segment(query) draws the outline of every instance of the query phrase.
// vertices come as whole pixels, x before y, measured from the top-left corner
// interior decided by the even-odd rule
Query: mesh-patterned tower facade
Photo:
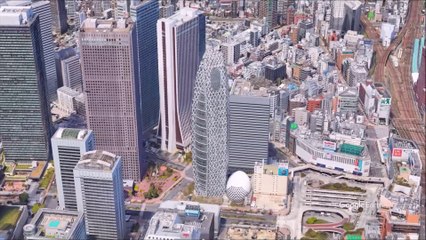
[[[213,197],[221,197],[225,193],[227,168],[229,156],[228,147],[228,115],[229,93],[227,83],[227,77],[222,53],[218,50],[211,48],[205,54],[198,70],[194,91],[194,95],[192,109],[192,130],[193,134],[192,145],[193,158],[195,181],[195,189],[198,195]]]

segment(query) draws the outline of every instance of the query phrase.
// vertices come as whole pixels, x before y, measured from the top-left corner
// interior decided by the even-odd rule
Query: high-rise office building
[[[84,213],[86,232],[90,239],[124,239],[126,230],[125,227],[125,211],[123,191],[122,166],[121,157],[106,151],[95,150],[85,153],[75,167],[74,172],[74,177],[77,201],[77,205],[78,211]]]
[[[227,43],[223,43],[221,47],[221,51],[222,51],[225,58],[225,63],[228,64],[233,64],[237,62],[239,60],[241,51],[240,50],[241,48],[240,43],[236,42],[231,42]]]
[[[172,152],[179,148],[187,148],[191,142],[191,108],[193,93],[193,89],[198,67],[205,50],[205,17],[202,12],[191,8],[183,8],[172,16],[168,18],[160,19],[157,24],[158,51],[160,107],[159,135],[161,138],[161,149]]]
[[[128,0],[116,0],[115,15],[115,19],[125,18],[129,16],[130,8],[130,1]]]
[[[137,45],[137,55],[139,64],[138,67],[140,83],[141,103],[142,110],[143,128],[143,132],[149,132],[158,124],[159,112],[159,86],[158,73],[157,26],[157,22],[159,18],[159,8],[157,0],[142,1],[137,5],[132,5],[130,11],[131,17],[135,24],[134,31],[136,31]]]
[[[362,3],[356,0],[355,1],[351,0],[352,1],[332,1],[331,7],[331,11],[330,26],[333,29],[346,32],[346,31],[351,30],[358,31],[360,28],[361,9]]]
[[[76,55],[71,56],[60,61],[61,69],[61,73],[63,85],[79,92],[83,92],[82,73],[80,61],[80,55],[78,54],[74,54]]]
[[[136,33],[133,23],[123,19],[115,21],[111,20],[88,19],[83,22],[79,35],[84,90],[86,94],[86,115],[88,122],[88,128],[96,132],[96,139],[97,149],[113,151],[123,157],[123,176],[127,179],[140,180],[143,176],[147,163],[143,160],[143,149],[142,126],[138,71],[138,63],[136,43]]]
[[[39,16],[32,13],[31,7],[9,7],[5,6],[0,8],[0,127],[0,138],[3,144],[5,151],[6,160],[11,161],[22,161],[26,162],[34,160],[49,160],[50,118],[50,113],[47,100],[46,85],[45,63],[43,60],[43,40]]]
[[[68,20],[73,20],[75,19],[78,5],[76,1],[77,0],[65,0],[66,7],[66,11]]]
[[[52,29],[52,14],[50,9],[50,5],[49,1],[38,1],[31,4],[33,12],[39,16],[41,37],[42,37],[42,46],[44,65],[46,75],[47,87],[47,96],[49,101],[53,101],[56,100],[56,91],[58,87],[57,77],[56,72],[55,58],[55,54],[53,42]]]
[[[264,1],[259,1],[259,17],[263,18],[264,17],[265,17],[268,24],[269,29],[271,29],[276,26],[277,22],[277,0],[262,0]]]
[[[194,91],[194,97],[192,107],[192,131],[193,137],[192,146],[195,182],[195,190],[198,195],[217,197],[222,197],[225,192],[226,186],[227,165],[229,157],[228,144],[228,110],[229,98],[228,81],[222,53],[212,47],[212,48],[206,51],[198,71]]]
[[[66,32],[68,27],[67,22],[67,18],[66,5],[64,0],[50,0],[51,12],[53,21],[52,22],[54,31],[58,33],[62,34]]]
[[[103,12],[109,9],[112,9],[113,5],[112,4],[112,0],[97,0],[92,2],[91,10],[93,11],[93,16],[99,17],[97,16],[103,16]]]
[[[289,7],[293,5],[294,1],[295,0],[277,0],[277,20],[279,24],[289,24],[287,21],[288,11]]]
[[[270,98],[268,97],[258,95],[254,92],[245,90],[248,89],[239,82],[235,82],[230,96],[229,111],[229,157],[228,172],[233,172],[237,170],[241,170],[247,173],[253,172],[255,162],[259,162],[268,157],[269,126],[270,112]]]
[[[362,3],[359,1],[347,1],[344,6],[345,10],[345,14],[343,24],[343,31],[345,32],[349,30],[358,31],[359,31],[361,27],[361,23],[360,23]]]
[[[59,128],[53,136],[51,140],[52,144],[52,150],[54,162],[56,184],[58,193],[59,207],[62,209],[77,211],[77,205],[73,170],[81,158],[84,153],[94,150],[95,143],[92,131],[89,130],[79,129]]]

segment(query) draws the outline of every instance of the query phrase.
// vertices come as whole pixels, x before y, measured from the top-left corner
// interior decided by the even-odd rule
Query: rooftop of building
[[[358,1],[345,1],[346,6],[347,6],[354,10],[359,8],[362,4],[362,2]]]
[[[59,95],[61,93],[72,97],[77,97],[80,93],[73,89],[65,86],[58,88],[57,91]]]
[[[348,156],[357,157],[368,159],[369,157],[368,150],[364,144],[357,141],[361,145],[354,144],[355,141],[348,141],[342,138],[336,139],[331,140],[330,136],[325,136],[317,132],[313,133],[304,127],[299,127],[294,129],[292,133],[293,135],[297,136],[297,139],[308,145],[323,151],[334,152],[330,149],[324,149],[324,141],[331,141],[336,142],[336,149],[333,154],[340,154]],[[350,138],[352,136],[347,136]]]
[[[29,236],[44,238],[61,239],[70,239],[79,222],[83,220],[83,214],[76,212],[63,210],[59,210],[43,208],[39,210],[32,220],[31,223],[24,226],[23,231],[27,233],[33,232],[34,234]]]
[[[210,235],[212,227],[214,223],[214,214],[210,212],[202,212],[198,205],[186,205],[185,209],[182,212],[178,209],[161,209],[155,213],[155,214],[151,219],[146,235],[150,240],[149,235],[155,235],[163,237],[170,237],[184,239],[197,239],[202,234]]]
[[[91,132],[91,130],[82,129],[64,128],[59,128],[55,133],[52,138],[63,139],[84,140]]]
[[[420,199],[417,197],[411,197],[399,192],[392,192],[386,189],[382,189],[381,196],[389,200],[393,204],[390,210],[391,213],[395,216],[391,218],[392,221],[397,222],[409,222],[419,224],[419,222],[414,220],[419,219],[415,216],[418,216],[420,212]],[[405,217],[396,217],[395,215],[402,215]]]
[[[127,19],[110,20],[106,20],[93,18],[88,18],[82,23],[82,27],[80,29],[81,32],[104,32],[102,33],[111,32],[127,32],[131,30],[133,25],[133,23]]]
[[[193,19],[197,16],[203,13],[199,10],[193,8],[185,7],[176,12],[176,13],[168,18],[164,19],[166,21],[173,22],[175,26],[178,26],[183,24]]]
[[[248,96],[269,97],[270,93],[273,89],[269,87],[271,82],[269,80],[256,78],[253,78],[249,80],[251,81],[240,79],[235,79],[231,91],[231,95]]]
[[[31,21],[33,14],[33,13],[30,6],[4,6],[0,7],[0,26],[18,26],[27,25],[29,21]]]
[[[270,164],[260,163],[255,163],[255,168],[258,168],[259,170],[263,171],[263,174],[273,175],[286,176],[288,175],[288,166],[289,168],[288,162],[275,162]]]
[[[81,158],[81,159],[77,164],[75,168],[78,169],[82,169],[99,170],[108,171],[112,170],[115,165],[115,164],[119,159],[120,157],[116,155],[106,151],[96,150],[92,151],[90,151],[85,153]]]
[[[187,205],[199,205],[201,209],[205,212],[211,212],[215,214],[215,215],[219,215],[220,213],[220,207],[219,205],[211,204],[205,204],[196,202],[186,201],[165,201],[161,203],[159,208],[162,209],[178,209],[182,210],[185,209]]]
[[[339,93],[339,96],[342,97],[358,97],[358,91],[356,87],[350,87],[346,89]]]
[[[398,137],[393,137],[392,140],[392,147],[394,148],[411,149],[418,149],[417,145],[412,141],[407,139],[397,138]]]
[[[0,232],[2,231],[6,231],[12,229],[12,230],[15,228],[23,210],[23,206],[12,206],[0,205]]]

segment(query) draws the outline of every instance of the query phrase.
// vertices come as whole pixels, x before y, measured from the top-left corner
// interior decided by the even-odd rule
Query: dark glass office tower
[[[158,69],[157,46],[157,21],[159,18],[159,2],[156,0],[151,0],[147,1],[143,1],[137,5],[131,6],[130,13],[132,19],[135,23],[135,28],[137,39],[137,57],[139,61],[138,71],[139,73],[141,100],[143,129],[144,132],[148,132],[158,124],[159,110],[159,90]]]
[[[50,112],[48,106],[46,95],[46,76],[43,58],[43,45],[41,33],[39,17],[33,14],[30,7],[0,7],[0,138],[3,144],[7,161],[17,161],[48,160],[49,155],[50,125]]]

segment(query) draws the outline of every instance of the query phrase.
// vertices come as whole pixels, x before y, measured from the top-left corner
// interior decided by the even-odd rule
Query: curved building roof
[[[251,184],[250,179],[247,174],[242,171],[236,171],[229,177],[226,188],[228,189],[229,188],[234,187],[241,188],[247,192],[248,193],[250,192],[251,188]]]
[[[78,169],[82,169],[99,170],[108,171],[112,170],[115,164],[120,158],[120,157],[116,155],[106,151],[96,150],[92,151],[90,151],[85,153],[77,164],[75,168]]]

